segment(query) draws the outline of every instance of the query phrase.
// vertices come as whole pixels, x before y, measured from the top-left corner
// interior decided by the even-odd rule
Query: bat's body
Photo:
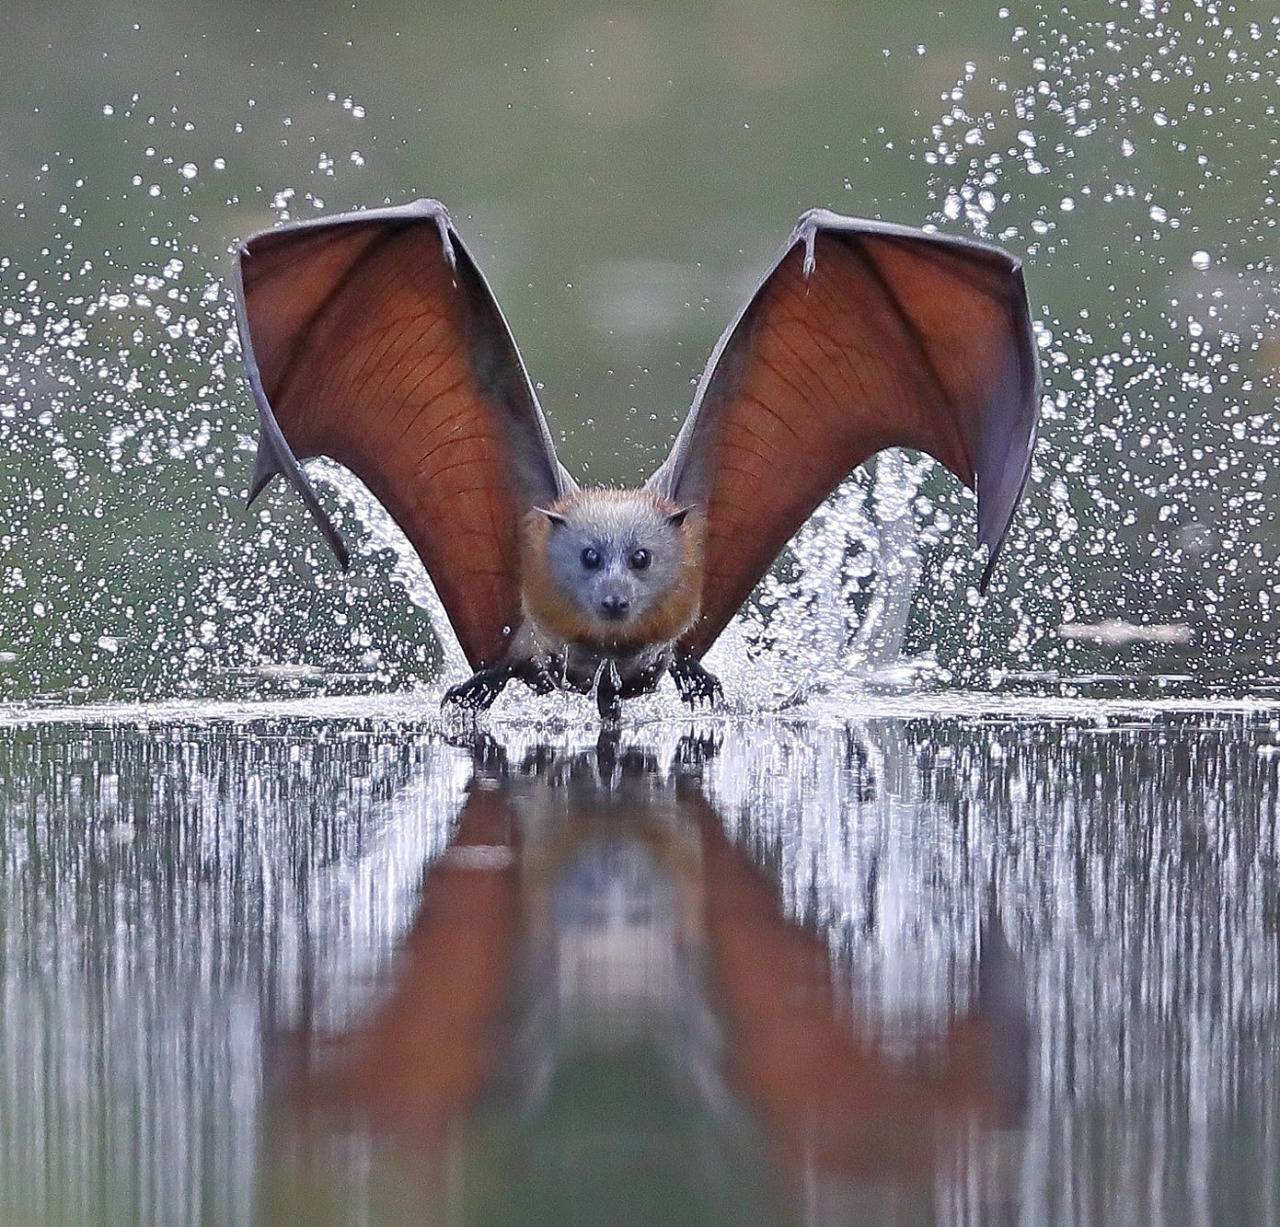
[[[524,523],[520,569],[523,620],[503,660],[495,669],[483,670],[450,693],[453,699],[483,706],[490,688],[518,675],[538,689],[559,686],[596,693],[601,713],[613,716],[621,700],[652,689],[676,659],[676,642],[691,628],[699,612],[704,558],[696,524],[681,507],[648,491],[587,490],[574,493],[545,509],[531,512]],[[692,661],[683,658],[675,673],[684,694],[695,677],[711,678]]]
[[[687,702],[716,699],[721,686],[698,662],[804,520],[860,462],[887,446],[927,450],[979,494],[979,540],[989,548],[984,588],[1027,476],[1039,408],[1037,363],[1020,268],[1007,254],[982,244],[813,210],[804,215],[766,278],[718,343],[669,458],[639,491],[581,490],[559,463],[527,374],[497,305],[438,201],[421,202],[288,226],[254,236],[241,249],[237,283],[241,340],[262,428],[251,498],[278,472],[297,488],[344,565],[347,553],[298,465],[298,457],[329,454],[354,470],[389,510],[422,557],[475,674],[445,698],[476,709],[487,707],[512,677],[543,691],[559,687],[595,693],[602,716],[616,719],[622,699],[651,690],[668,671]]]

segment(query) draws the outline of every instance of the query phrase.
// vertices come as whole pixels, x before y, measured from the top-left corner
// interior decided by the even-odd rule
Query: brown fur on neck
[[[542,633],[567,643],[579,643],[608,648],[633,648],[675,641],[694,621],[700,612],[703,558],[702,517],[691,512],[680,527],[682,558],[678,581],[644,615],[603,637],[598,626],[567,601],[551,578],[545,559],[553,524],[541,510],[533,510],[525,517],[521,542],[521,585],[524,614]],[[626,491],[590,489],[579,491],[556,501],[547,509],[561,515],[589,500],[621,501],[638,495],[649,501],[664,515],[676,514],[679,505],[649,491]]]

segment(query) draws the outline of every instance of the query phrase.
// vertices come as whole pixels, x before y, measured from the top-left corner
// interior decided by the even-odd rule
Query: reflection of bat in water
[[[697,1118],[731,1128],[745,1106],[812,1198],[816,1183],[834,1177],[880,1187],[917,1188],[954,1165],[970,1126],[1011,1129],[1024,1119],[1031,1045],[1021,964],[1003,934],[993,893],[983,932],[974,993],[959,987],[940,1026],[874,1023],[823,933],[787,915],[777,874],[731,838],[696,775],[715,747],[686,738],[671,769],[607,731],[594,752],[560,758],[542,746],[516,765],[492,742],[477,745],[476,776],[452,828],[451,846],[424,872],[418,915],[391,960],[389,980],[347,1027],[319,1030],[305,1018],[279,1103],[304,1119],[335,1115],[344,1131],[361,1122],[422,1152],[409,1167],[425,1173],[450,1138],[458,1174],[486,1172],[481,1150],[492,1145],[500,1154],[501,1181],[529,1205],[530,1184],[576,1172],[579,1188],[595,1187],[611,1153],[653,1155],[652,1182],[663,1181],[663,1161]],[[701,1136],[700,1197],[730,1158],[730,1135],[718,1131]],[[640,1083],[621,1073],[645,1051],[666,1054]],[[639,1111],[643,1104],[680,1103],[683,1121]],[[495,1126],[504,1116],[537,1145],[517,1146]],[[481,1102],[491,1107],[478,1132],[458,1129]],[[760,830],[763,808],[747,806],[745,828]],[[465,1196],[465,1181],[440,1177],[452,1197]],[[521,1153],[539,1155],[536,1173],[521,1169]],[[453,1214],[459,1219],[503,1222],[502,1215]],[[562,1222],[571,1214],[519,1215]]]
[[[1038,413],[1037,365],[1020,265],[1002,251],[969,241],[813,210],[803,215],[778,259],[717,345],[670,457],[639,491],[581,490],[560,464],[520,356],[487,285],[437,201],[288,225],[248,239],[237,268],[238,316],[243,349],[262,424],[251,497],[279,472],[297,488],[344,566],[346,551],[299,467],[298,458],[331,455],[362,479],[400,525],[426,565],[475,675],[446,696],[471,708],[486,708],[513,676],[542,692],[558,686],[596,693],[601,715],[616,719],[622,699],[651,690],[668,670],[688,703],[715,698],[720,685],[698,662],[792,535],[852,469],[882,448],[899,445],[926,450],[978,493],[978,536],[988,550],[984,587],[1026,479]]]

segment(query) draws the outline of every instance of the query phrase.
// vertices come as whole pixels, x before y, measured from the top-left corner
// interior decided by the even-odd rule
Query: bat
[[[431,577],[474,675],[447,691],[444,702],[485,710],[513,677],[542,694],[560,688],[595,694],[601,718],[616,722],[624,699],[651,691],[668,672],[686,703],[716,702],[723,689],[699,661],[804,521],[854,468],[885,447],[903,446],[928,452],[977,494],[978,539],[987,548],[984,591],[1026,481],[1040,410],[1040,378],[1021,265],[1006,252],[984,243],[814,209],[804,213],[761,282],[716,345],[669,457],[638,490],[581,489],[560,463],[527,371],[492,293],[441,203],[426,198],[407,205],[318,218],[261,232],[241,243],[233,275],[240,343],[261,426],[249,503],[277,473],[296,489],[344,568],[348,552],[298,463],[308,457],[330,456],[359,476],[404,531]]]

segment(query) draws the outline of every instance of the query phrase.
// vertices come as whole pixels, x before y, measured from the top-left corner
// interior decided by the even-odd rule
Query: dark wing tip
[[[1012,268],[1009,307],[1009,348],[1003,367],[997,371],[977,440],[976,490],[978,495],[978,534],[980,543],[988,548],[988,558],[978,590],[985,591],[1029,477],[1038,428],[1042,393],[1041,371],[1021,267],[1015,262]]]
[[[268,423],[269,409],[261,414],[261,434],[246,506],[252,506],[271,479],[278,474],[284,476],[299,494],[344,571],[349,568],[350,556],[344,541],[320,503],[313,487],[301,469],[275,423],[273,416]]]
[[[983,475],[981,466],[979,472],[979,543],[987,547],[988,555],[979,584],[979,593],[985,593],[1000,555],[1017,507],[1029,476],[1031,456],[1034,446],[1035,434],[1034,427],[1025,449],[1020,471],[1016,470],[1009,462],[1018,460],[1016,456],[1006,458],[1007,470],[997,473],[997,481],[1002,488],[996,497],[982,500]],[[1006,480],[1011,472],[1020,472],[1015,481]]]

